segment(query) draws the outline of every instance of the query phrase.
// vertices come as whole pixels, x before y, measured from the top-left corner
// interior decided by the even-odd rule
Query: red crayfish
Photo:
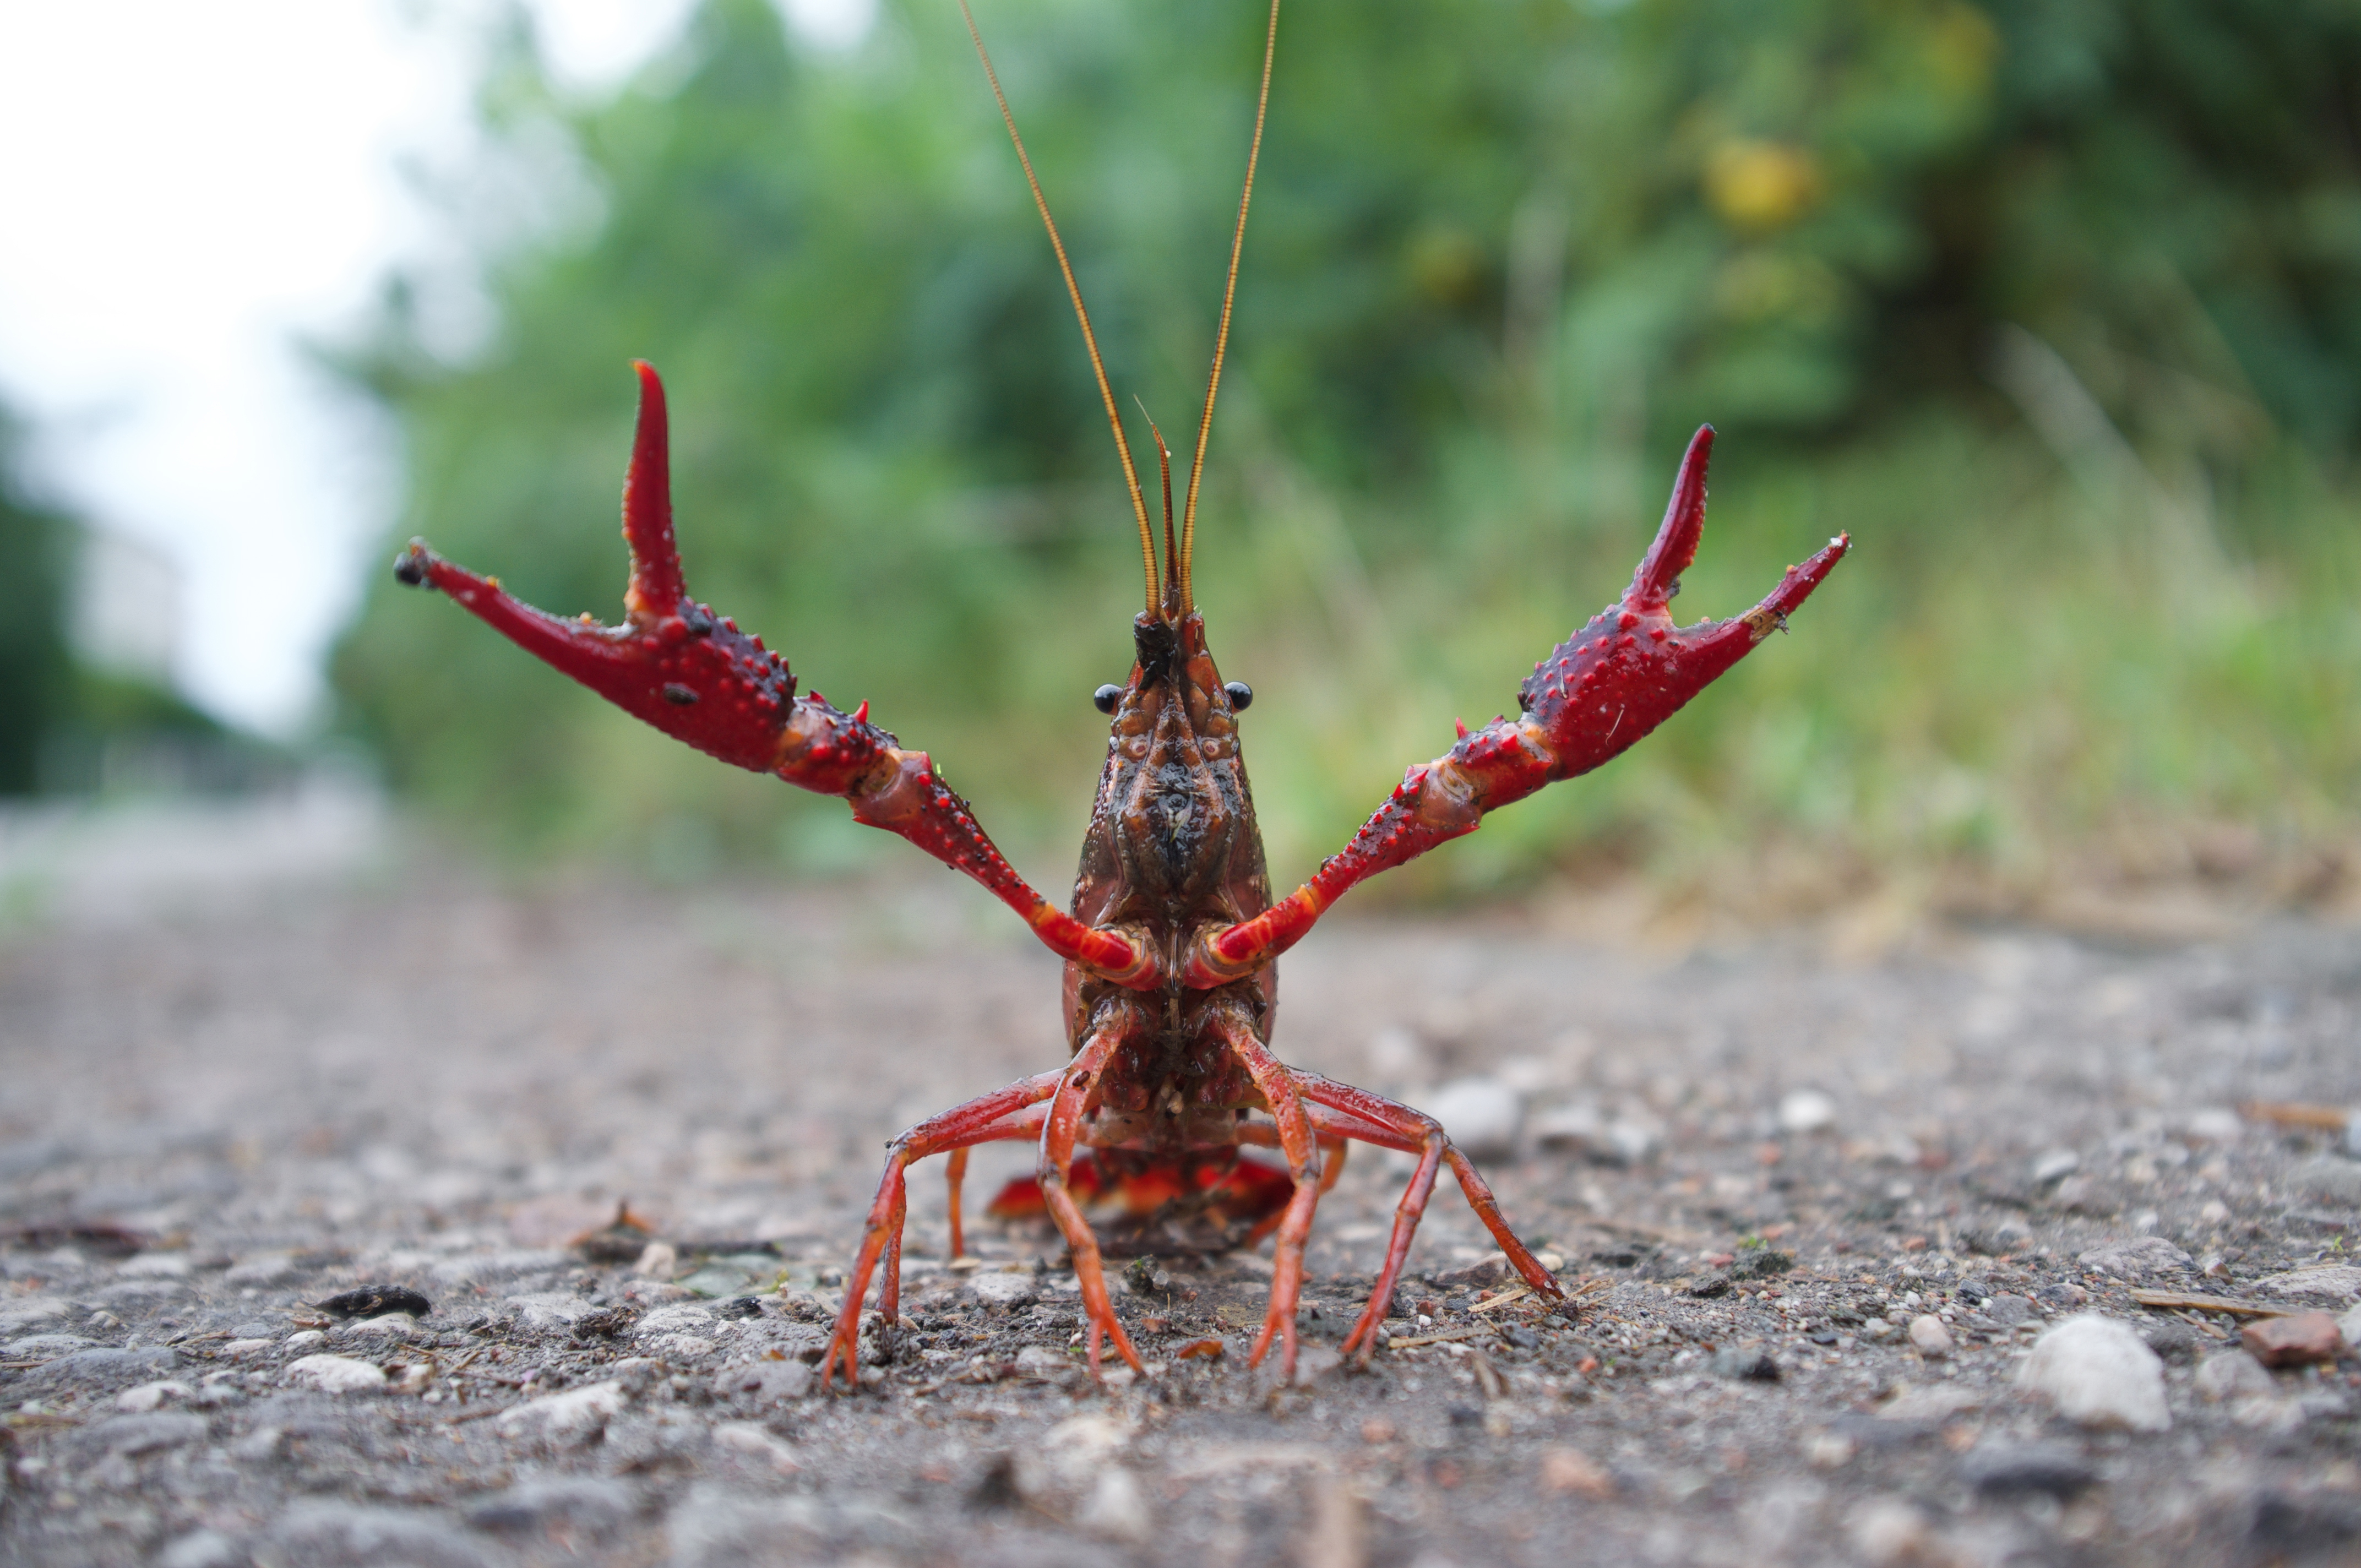
[[[1016,873],[928,758],[869,721],[867,703],[850,715],[798,686],[786,661],[686,592],[670,510],[665,400],[655,371],[640,363],[640,412],[622,505],[631,568],[621,626],[554,618],[414,543],[395,562],[402,582],[436,587],[511,640],[654,727],[723,761],[847,800],[857,821],[894,832],[986,886],[1061,958],[1069,1061],[920,1123],[894,1140],[821,1373],[852,1383],[866,1289],[880,1269],[877,1312],[896,1321],[906,1167],[933,1154],[950,1155],[950,1252],[961,1255],[960,1182],[971,1146],[1018,1138],[1038,1144],[1038,1197],[1069,1245],[1088,1321],[1088,1356],[1095,1374],[1104,1339],[1136,1370],[1142,1360],[1113,1306],[1088,1206],[1118,1217],[1183,1217],[1228,1246],[1276,1236],[1268,1311],[1248,1362],[1280,1345],[1282,1376],[1293,1377],[1304,1249],[1319,1199],[1340,1172],[1347,1139],[1416,1157],[1367,1304],[1340,1348],[1367,1361],[1440,1168],[1444,1165],[1520,1276],[1543,1296],[1559,1286],[1510,1229],[1484,1180],[1435,1120],[1404,1104],[1283,1063],[1270,1049],[1277,959],[1356,883],[1476,828],[1486,813],[1602,764],[1640,740],[1753,648],[1814,590],[1849,547],[1835,538],[1741,619],[1676,627],[1667,608],[1701,538],[1710,427],[1687,448],[1660,530],[1623,595],[1542,660],[1518,690],[1518,713],[1461,735],[1446,755],[1413,767],[1346,846],[1288,897],[1273,902],[1241,750],[1240,718],[1253,693],[1219,674],[1191,584],[1195,515],[1268,97],[1279,14],[1273,0],[1252,147],[1193,464],[1176,538],[1170,453],[1157,435],[1163,499],[1162,552],[1067,255],[980,37],[974,40],[1073,301],[1113,432],[1138,532],[1146,581],[1129,680],[1094,694],[1113,725],[1071,908],[1058,910]],[[1278,1149],[1286,1172],[1241,1157],[1246,1146]]]

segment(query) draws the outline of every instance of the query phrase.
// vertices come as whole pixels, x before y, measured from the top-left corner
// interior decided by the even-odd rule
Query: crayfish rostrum
[[[665,405],[656,372],[639,364],[640,413],[622,506],[631,565],[621,626],[551,617],[414,542],[395,564],[403,582],[434,586],[531,652],[658,729],[718,758],[848,802],[856,820],[894,832],[986,886],[1063,959],[1067,1062],[920,1123],[894,1140],[821,1372],[853,1382],[863,1303],[874,1274],[881,1317],[896,1321],[906,1168],[927,1156],[950,1155],[951,1254],[961,1254],[960,1180],[973,1145],[1022,1138],[1038,1146],[1034,1187],[998,1207],[1046,1209],[1069,1245],[1088,1319],[1089,1363],[1098,1369],[1104,1340],[1135,1369],[1142,1361],[1111,1304],[1090,1209],[1137,1235],[1161,1219],[1184,1220],[1218,1246],[1276,1238],[1268,1311],[1249,1362],[1280,1345],[1282,1376],[1292,1377],[1304,1248],[1320,1196],[1337,1177],[1348,1139],[1416,1157],[1369,1300],[1341,1347],[1367,1360],[1438,1173],[1444,1165],[1518,1273],[1537,1291],[1554,1298],[1560,1287],[1510,1229],[1486,1183],[1436,1121],[1404,1104],[1283,1063],[1270,1049],[1276,962],[1354,884],[1476,828],[1485,814],[1603,763],[1640,740],[1753,648],[1814,590],[1849,547],[1835,538],[1741,618],[1676,627],[1667,608],[1702,533],[1710,427],[1690,442],[1660,530],[1623,595],[1542,660],[1518,690],[1518,711],[1460,737],[1445,755],[1413,767],[1347,845],[1285,899],[1273,900],[1246,773],[1240,723],[1253,693],[1219,674],[1191,583],[1195,512],[1264,118],[1259,105],[1212,369],[1177,538],[1170,455],[1158,434],[1163,497],[1161,553],[1086,312],[1013,118],[1007,124],[1080,320],[1128,488],[1146,576],[1129,680],[1094,694],[1112,719],[1107,754],[1070,908],[1058,910],[1016,874],[924,752],[799,686],[785,660],[686,592],[670,510]],[[1259,102],[1267,104],[1279,9],[1272,5]],[[1279,1150],[1285,1172],[1240,1156],[1246,1146]],[[976,46],[1005,119],[1009,110],[979,37]]]

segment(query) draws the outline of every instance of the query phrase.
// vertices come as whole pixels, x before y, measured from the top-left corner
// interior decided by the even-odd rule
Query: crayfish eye
[[[1246,682],[1233,681],[1225,684],[1224,690],[1234,712],[1242,712],[1250,707],[1254,699],[1254,691]]]
[[[1093,706],[1104,714],[1113,714],[1123,694],[1123,687],[1111,684],[1097,687],[1093,696]]]

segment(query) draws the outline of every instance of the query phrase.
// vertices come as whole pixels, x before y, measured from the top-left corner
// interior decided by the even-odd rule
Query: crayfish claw
[[[1699,427],[1686,449],[1660,529],[1636,572],[1622,601],[1623,609],[1644,615],[1662,612],[1680,589],[1680,576],[1693,562],[1701,539],[1705,515],[1707,472],[1716,433],[1709,424]]]

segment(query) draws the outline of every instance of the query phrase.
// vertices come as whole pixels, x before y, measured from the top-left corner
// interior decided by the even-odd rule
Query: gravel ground
[[[2361,1169],[2338,1131],[2242,1116],[2247,1101],[2361,1103],[2361,930],[2266,924],[2204,946],[2130,948],[2020,929],[1952,930],[1865,960],[1797,931],[1667,953],[1511,917],[1333,921],[1288,960],[1278,1044],[1290,1059],[1428,1104],[1477,1146],[1514,1223],[1561,1264],[1575,1306],[1505,1299],[1483,1232],[1441,1189],[1373,1367],[1340,1370],[1332,1352],[1366,1291],[1402,1170],[1362,1150],[1319,1213],[1301,1384],[1284,1389],[1242,1365],[1267,1291],[1265,1257],[1162,1257],[1128,1269],[1119,1308],[1154,1365],[1094,1387],[1075,1360],[1076,1293],[1051,1237],[975,1223],[981,1267],[950,1269],[937,1165],[915,1172],[905,1326],[857,1396],[813,1393],[812,1370],[887,1135],[906,1122],[1056,1060],[1056,967],[944,880],[807,891],[504,888],[432,868],[156,914],[18,925],[0,943],[0,1561],[54,1564],[1012,1563],[1356,1564],[2349,1562],[2361,1555],[2354,1354],[2270,1372],[2238,1350],[2242,1319],[2139,1306],[2135,1286],[2349,1313]],[[323,1310],[371,1287],[417,1292],[423,1318]],[[978,1157],[971,1204],[1030,1162],[1005,1147]],[[593,1236],[626,1199],[649,1234]]]

